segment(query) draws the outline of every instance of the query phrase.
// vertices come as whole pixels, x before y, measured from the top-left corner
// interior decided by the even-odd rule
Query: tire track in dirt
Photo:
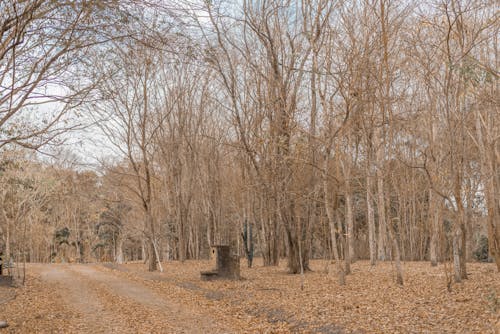
[[[175,329],[175,333],[230,333],[235,332],[226,329],[213,321],[208,314],[199,313],[197,310],[189,309],[178,302],[168,299],[164,296],[158,294],[153,290],[146,286],[139,283],[122,277],[118,277],[109,272],[104,272],[92,265],[73,265],[68,267],[76,275],[80,276],[86,280],[99,284],[113,294],[127,299],[135,303],[138,307],[150,309],[156,315],[160,315],[171,327]]]
[[[81,315],[81,323],[78,327],[83,331],[89,333],[133,333],[132,329],[121,321],[118,321],[119,317],[116,313],[105,305],[90,282],[77,276],[69,269],[70,265],[33,265],[32,270],[38,273],[43,281],[53,286],[64,304],[77,313]]]

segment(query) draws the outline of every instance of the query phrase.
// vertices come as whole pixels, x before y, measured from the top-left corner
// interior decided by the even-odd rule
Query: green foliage
[[[68,227],[64,227],[64,228],[57,230],[56,231],[54,235],[55,241],[57,245],[66,244],[70,245],[69,244],[69,241],[68,241],[70,234]]]
[[[476,260],[483,262],[488,262],[489,257],[488,254],[488,249],[489,251],[488,244],[488,238],[485,236],[481,236],[480,241],[479,239],[478,247],[474,250],[473,255]]]

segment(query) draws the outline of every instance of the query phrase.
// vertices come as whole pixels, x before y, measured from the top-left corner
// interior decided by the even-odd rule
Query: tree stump
[[[218,279],[233,279],[235,280],[240,279],[240,260],[238,256],[234,254],[231,254],[230,246],[226,245],[215,245],[211,247],[211,254],[212,264],[216,266],[213,270],[201,272],[201,279],[207,281]]]

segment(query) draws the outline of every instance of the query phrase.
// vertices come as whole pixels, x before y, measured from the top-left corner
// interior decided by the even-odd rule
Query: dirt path
[[[87,324],[83,332],[94,333],[134,333],[138,332],[191,333],[230,333],[231,331],[210,319],[210,315],[198,310],[188,309],[183,305],[160,294],[141,284],[122,277],[117,277],[113,273],[95,265],[35,265],[31,268],[34,273],[39,275],[43,281],[50,285],[56,286],[65,305],[80,315],[83,323]]]
[[[83,330],[94,333],[102,333],[106,332],[117,333],[132,333],[131,329],[118,320],[118,318],[112,309],[107,309],[98,294],[93,288],[90,282],[74,274],[72,270],[68,270],[69,266],[51,265],[50,266],[34,265],[33,270],[38,273],[43,281],[56,286],[65,305],[82,316]]]

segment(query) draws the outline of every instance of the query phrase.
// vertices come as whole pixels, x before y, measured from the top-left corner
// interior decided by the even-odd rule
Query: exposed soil
[[[336,276],[325,272],[327,261],[311,261],[312,272],[305,274],[305,289],[301,290],[301,278],[297,275],[287,275],[284,267],[264,267],[260,265],[250,269],[242,267],[242,281],[200,281],[200,271],[210,269],[208,261],[185,261],[164,263],[165,273],[147,272],[145,265],[139,263],[120,265],[30,265],[26,287],[16,289],[0,288],[0,297],[17,292],[17,298],[0,305],[0,320],[7,320],[10,326],[1,333],[227,333],[500,333],[500,277],[492,264],[468,264],[470,278],[463,283],[453,285],[450,293],[446,287],[446,271],[443,265],[433,268],[427,263],[404,263],[405,286],[401,287],[394,284],[394,268],[390,262],[377,264],[374,268],[362,260],[352,266],[353,273],[347,276],[347,286],[338,286]]]
[[[43,281],[59,291],[57,292],[65,306],[66,306],[82,316],[82,322],[86,325],[81,329],[90,332],[103,332],[126,333],[131,332],[129,327],[120,321],[117,310],[105,306],[98,293],[93,287],[91,281],[79,276],[75,274],[73,270],[77,266],[49,265],[36,265],[32,267],[33,272],[39,275]],[[88,266],[86,269],[91,270]]]
[[[230,333],[235,330],[214,322],[208,314],[204,314],[192,309],[188,309],[179,302],[157,293],[145,286],[122,277],[118,277],[109,271],[97,265],[30,265],[29,280],[36,281],[36,289],[43,287],[48,299],[56,299],[57,309],[48,308],[44,310],[43,300],[39,306],[44,313],[55,314],[68,320],[64,328],[60,328],[61,332],[68,332],[69,328],[74,329],[79,333],[148,333],[152,332],[161,333]],[[40,317],[31,318],[25,313],[14,316],[14,320],[8,319],[10,325],[8,329],[11,333],[40,332],[52,332],[60,330],[49,326],[45,331],[37,326],[31,327]],[[22,321],[23,316],[27,318]]]

